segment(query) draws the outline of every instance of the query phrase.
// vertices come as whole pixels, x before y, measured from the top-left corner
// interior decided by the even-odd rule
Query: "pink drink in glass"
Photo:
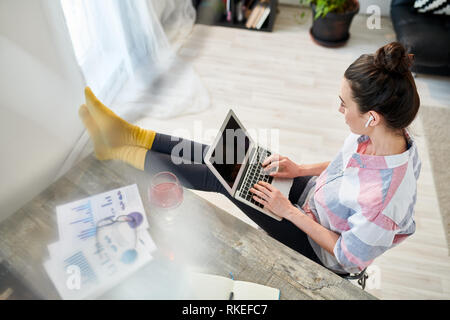
[[[149,194],[150,202],[155,205],[162,208],[175,208],[182,202],[183,198],[183,190],[176,176],[169,172],[161,172],[154,176],[149,190]]]

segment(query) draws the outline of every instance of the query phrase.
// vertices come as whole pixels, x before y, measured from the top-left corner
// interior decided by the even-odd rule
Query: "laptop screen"
[[[230,187],[233,188],[236,178],[247,153],[249,148],[250,142],[248,137],[239,125],[232,115],[228,121],[216,146],[211,155],[210,162]]]

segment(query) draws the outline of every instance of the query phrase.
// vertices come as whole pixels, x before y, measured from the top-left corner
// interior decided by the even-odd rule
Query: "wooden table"
[[[34,293],[45,299],[59,299],[59,295],[46,273],[42,264],[48,257],[47,245],[59,239],[55,210],[56,206],[109,190],[136,183],[143,201],[150,227],[150,233],[158,248],[153,260],[124,283],[107,293],[103,298],[121,298],[176,299],[179,297],[163,291],[175,283],[178,272],[186,266],[197,271],[226,276],[232,272],[236,280],[249,281],[281,289],[281,299],[376,299],[373,296],[277,241],[261,230],[257,230],[188,190],[184,188],[184,201],[177,209],[176,217],[172,225],[168,227],[162,218],[167,212],[161,209],[150,207],[147,200],[147,189],[151,178],[148,173],[144,173],[117,161],[100,162],[91,154],[12,216],[0,225],[0,257],[4,259],[12,273],[21,278]],[[142,296],[129,296],[130,292],[141,292]],[[134,286],[141,286],[140,290],[129,290]]]

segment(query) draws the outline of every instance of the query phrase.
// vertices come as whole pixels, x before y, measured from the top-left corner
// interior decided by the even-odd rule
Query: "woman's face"
[[[365,130],[365,122],[368,120],[365,120],[364,116],[360,114],[357,103],[353,100],[351,88],[348,80],[344,77],[341,84],[341,88],[339,97],[340,101],[339,112],[345,115],[345,121],[348,126],[353,133],[358,134],[364,134]]]

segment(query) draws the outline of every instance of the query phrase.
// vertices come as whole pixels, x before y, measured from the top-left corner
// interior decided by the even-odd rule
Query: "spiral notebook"
[[[222,276],[200,273],[191,273],[189,277],[190,285],[190,299],[197,300],[279,300],[280,296],[280,290],[275,288],[251,282],[234,280],[233,279]]]

